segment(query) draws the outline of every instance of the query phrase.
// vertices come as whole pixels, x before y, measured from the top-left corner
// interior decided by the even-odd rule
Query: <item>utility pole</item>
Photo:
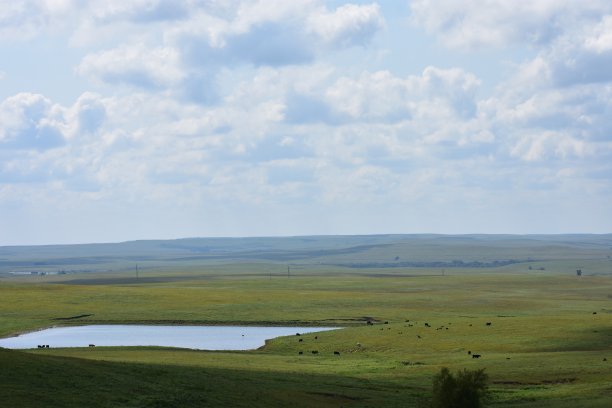
[[[287,275],[289,279],[290,277],[290,267],[288,264],[287,269]]]
[[[136,262],[135,271],[136,275],[136,279],[137,281],[139,277],[138,274],[138,265]]]

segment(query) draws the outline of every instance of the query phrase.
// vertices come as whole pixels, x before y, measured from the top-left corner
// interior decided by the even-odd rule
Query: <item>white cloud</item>
[[[41,95],[28,93],[21,93],[6,99],[0,103],[0,148],[44,150],[60,146],[65,142],[60,129],[62,124],[61,112],[48,99]]]
[[[368,121],[397,122],[408,121],[427,114],[427,109],[435,109],[434,116],[440,116],[444,111],[447,116],[468,118],[475,115],[476,106],[475,93],[479,85],[479,80],[473,75],[458,69],[441,69],[434,67],[427,67],[420,76],[397,77],[388,71],[364,72],[358,77],[340,77],[332,84],[302,92],[290,93],[287,102],[287,119],[292,122],[310,122],[321,121],[325,122]]]
[[[308,19],[308,24],[313,31],[327,43],[340,47],[345,47],[355,45],[363,45],[369,42],[372,38],[380,29],[384,27],[384,20],[380,12],[379,5],[375,4],[363,5],[348,4],[338,7],[335,11],[331,12],[324,10],[319,13],[313,13]]]
[[[533,196],[544,207],[571,200],[587,190],[593,197],[593,213],[607,214],[612,157],[612,91],[609,5],[604,1],[466,2],[414,0],[411,4],[416,26],[406,27],[408,16],[390,17],[390,11],[404,8],[388,2],[325,2],[321,0],[195,1],[144,0],[79,2],[51,0],[44,2],[16,2],[0,12],[0,34],[23,40],[40,36],[26,52],[40,64],[51,54],[75,73],[73,97],[48,84],[56,79],[60,64],[49,68],[47,82],[39,81],[41,94],[21,93],[0,99],[0,212],[10,206],[63,214],[63,219],[113,218],[121,239],[132,228],[154,234],[158,221],[167,223],[157,236],[266,233],[379,232],[415,230],[453,232],[487,219],[499,231],[521,224],[533,229],[521,216],[530,212]],[[508,57],[518,70],[499,83],[490,83],[489,61]],[[21,62],[6,57],[1,68],[11,74],[10,85],[31,83],[18,75]],[[418,30],[424,26],[447,45],[464,49],[433,56],[435,39]],[[364,219],[362,231],[354,230],[354,218]],[[70,47],[57,45],[71,37]]]
[[[564,159],[571,157],[583,157],[589,153],[594,153],[588,151],[590,147],[584,141],[578,140],[568,134],[561,132],[544,131],[532,134],[528,134],[521,136],[512,150],[511,154],[527,161],[533,161],[553,158],[555,157]]]
[[[607,15],[602,18],[600,23],[593,27],[588,36],[584,42],[585,48],[600,53],[608,52],[612,50],[612,15]]]
[[[313,61],[316,55],[330,49],[341,48],[367,44],[370,40],[384,25],[384,20],[376,4],[361,6],[346,4],[331,13],[320,1],[310,0],[288,1],[268,0],[261,0],[256,2],[241,2],[233,15],[222,17],[205,13],[196,14],[192,19],[179,27],[170,28],[166,34],[166,39],[184,52],[188,60],[197,65],[213,65],[221,63],[245,63],[257,65],[277,66],[309,63]]]
[[[87,55],[76,69],[78,74],[111,84],[125,84],[145,88],[165,88],[179,83],[186,76],[180,67],[179,54],[175,49],[167,47],[148,48],[142,45],[135,46],[124,46],[115,49]]]
[[[449,46],[469,48],[488,46],[504,46],[513,44],[528,43],[536,46],[549,43],[565,33],[570,32],[593,23],[593,19],[606,13],[612,13],[612,3],[605,0],[588,0],[584,1],[562,0],[519,1],[493,0],[484,2],[477,0],[458,1],[450,0],[415,0],[411,2],[412,18],[416,24],[424,26],[429,32],[439,35],[443,42]]]

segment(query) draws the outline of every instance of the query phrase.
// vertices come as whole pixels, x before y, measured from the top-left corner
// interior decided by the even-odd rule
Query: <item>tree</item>
[[[479,408],[484,407],[488,394],[488,377],[484,369],[474,370],[466,370],[458,371],[454,376],[445,366],[433,379],[433,391],[432,408]]]

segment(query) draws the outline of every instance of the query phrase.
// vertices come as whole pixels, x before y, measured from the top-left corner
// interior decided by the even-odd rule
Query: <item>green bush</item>
[[[445,366],[433,379],[433,391],[432,408],[479,408],[484,407],[488,394],[488,376],[483,369],[471,371],[466,369],[459,371],[454,376]]]

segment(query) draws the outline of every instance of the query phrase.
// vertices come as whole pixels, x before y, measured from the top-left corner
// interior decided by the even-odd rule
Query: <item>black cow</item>
[[[470,355],[471,355],[471,351],[468,351],[467,354]]]
[[[491,326],[492,323],[490,322],[486,322],[486,326]]]
[[[303,342],[303,339],[300,338],[298,341],[299,342]]]
[[[298,354],[301,355],[303,354],[303,351],[299,351]]]
[[[312,354],[318,354],[318,350],[312,350]]]
[[[49,345],[46,345],[43,347],[48,348],[49,348]]]
[[[334,351],[334,355],[340,355],[340,352],[336,351]]]
[[[477,359],[481,357],[481,355],[479,354],[472,354],[472,358],[473,358]]]
[[[95,347],[95,344],[89,344],[89,347]]]

